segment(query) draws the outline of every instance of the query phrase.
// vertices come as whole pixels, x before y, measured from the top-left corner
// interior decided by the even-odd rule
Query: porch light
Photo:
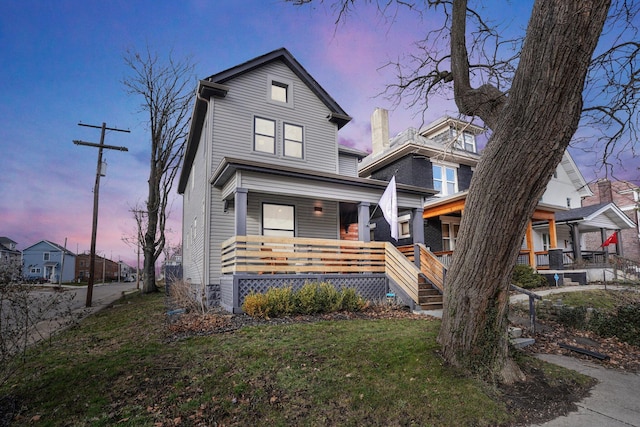
[[[317,213],[321,213],[323,212],[323,208],[320,206],[315,206],[314,208],[314,212]]]

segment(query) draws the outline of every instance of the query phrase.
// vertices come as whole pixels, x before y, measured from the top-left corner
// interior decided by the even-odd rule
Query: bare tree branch
[[[151,145],[150,167],[148,188],[146,229],[144,233],[144,270],[145,278],[143,292],[151,292],[156,290],[155,277],[155,263],[163,251],[166,241],[166,223],[168,216],[168,208],[172,186],[184,153],[186,136],[188,136],[190,104],[192,98],[193,70],[194,66],[188,58],[182,61],[176,61],[170,54],[166,63],[161,63],[158,57],[147,49],[145,54],[128,51],[123,59],[133,73],[123,80],[128,93],[142,97],[141,110],[148,115],[147,125],[150,133]]]

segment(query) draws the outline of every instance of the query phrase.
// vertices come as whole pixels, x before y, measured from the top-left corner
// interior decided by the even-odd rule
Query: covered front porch
[[[221,306],[230,312],[240,312],[245,296],[252,292],[262,293],[273,287],[291,286],[295,289],[307,283],[327,281],[338,287],[352,287],[362,296],[371,301],[380,301],[385,299],[390,290],[397,302],[413,307],[417,305],[428,306],[431,301],[439,296],[444,286],[444,266],[420,244],[398,248],[389,242],[371,242],[308,238],[294,238],[249,235],[232,237],[222,244]]]

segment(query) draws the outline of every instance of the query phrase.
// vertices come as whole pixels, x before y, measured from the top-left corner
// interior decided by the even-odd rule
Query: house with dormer
[[[195,293],[210,305],[218,305],[232,312],[240,311],[244,297],[251,292],[263,292],[273,286],[301,286],[308,281],[328,281],[337,286],[351,286],[368,299],[382,299],[391,288],[411,303],[419,303],[419,282],[424,283],[420,270],[396,249],[397,242],[391,242],[389,224],[371,229],[372,220],[382,216],[377,204],[388,185],[388,180],[358,177],[358,163],[368,154],[339,144],[338,133],[352,118],[286,49],[282,48],[217,73],[199,81],[196,90],[189,134],[177,190],[183,197],[183,279],[191,283]],[[418,184],[398,183],[396,192],[398,212],[413,231],[412,241],[423,243],[423,202],[436,191]]]
[[[399,182],[412,185],[432,186],[438,193],[425,201],[423,216],[425,245],[445,266],[449,265],[455,249],[466,198],[474,170],[481,157],[476,139],[486,131],[482,127],[446,115],[419,130],[410,128],[389,139],[388,132],[388,112],[379,108],[372,114],[372,153],[360,161],[359,176],[377,179],[388,179],[394,175]],[[574,281],[583,284],[591,280],[601,272],[606,254],[605,250],[588,251],[583,235],[599,230],[603,236],[635,225],[612,202],[584,209],[581,201],[594,195],[570,154],[566,151],[536,208],[524,236],[518,263],[532,266],[554,283],[557,274],[561,283]],[[411,234],[405,234],[403,244],[411,244]],[[597,272],[586,267],[599,267]]]

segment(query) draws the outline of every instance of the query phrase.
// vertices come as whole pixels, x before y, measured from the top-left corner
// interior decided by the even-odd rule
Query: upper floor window
[[[476,148],[475,137],[472,133],[466,132],[459,132],[455,129],[452,129],[453,135],[456,139],[455,143],[455,147],[463,150],[471,152],[476,153]]]
[[[49,261],[50,259],[50,253],[48,252],[44,252],[43,255],[43,260],[45,261]]]
[[[267,101],[275,104],[293,107],[293,81],[276,76],[269,75],[267,81]]]
[[[457,178],[456,169],[450,166],[433,164],[433,188],[438,191],[438,196],[445,196],[455,194],[457,191]]]
[[[275,136],[276,122],[273,120],[256,117],[254,119],[254,150],[271,154],[275,154]]]
[[[303,158],[303,127],[286,123],[284,125],[284,155],[290,157]]]
[[[275,81],[271,81],[271,99],[275,101],[286,103],[288,102],[288,85],[286,84]]]

